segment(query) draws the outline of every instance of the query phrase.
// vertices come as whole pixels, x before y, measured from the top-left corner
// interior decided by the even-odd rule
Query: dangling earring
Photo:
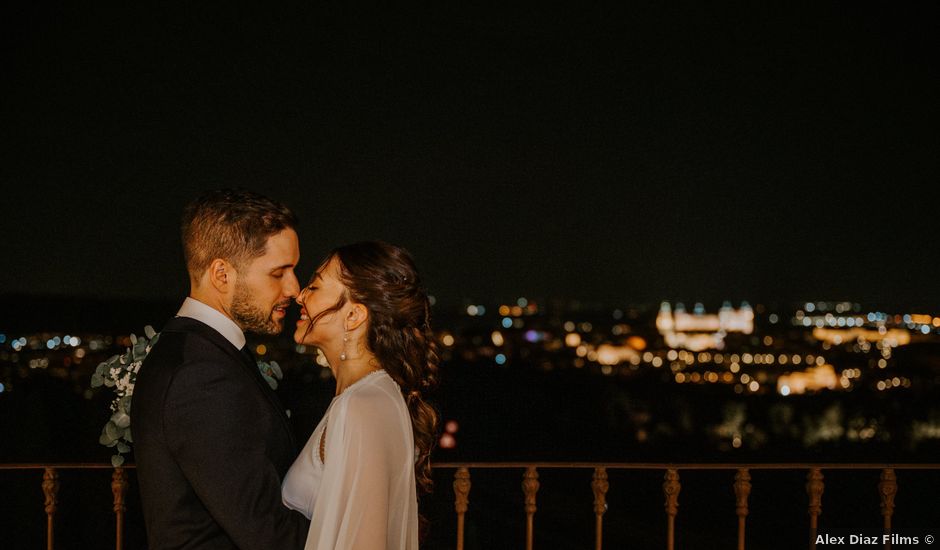
[[[345,361],[347,358],[346,348],[349,340],[348,335],[348,331],[344,327],[343,346],[343,350],[340,355],[340,357],[341,361]]]

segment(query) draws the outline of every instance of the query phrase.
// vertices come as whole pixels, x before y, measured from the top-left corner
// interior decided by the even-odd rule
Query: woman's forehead
[[[314,279],[327,280],[325,279],[339,280],[340,270],[340,264],[337,258],[335,256],[331,257],[319,267],[314,275]]]

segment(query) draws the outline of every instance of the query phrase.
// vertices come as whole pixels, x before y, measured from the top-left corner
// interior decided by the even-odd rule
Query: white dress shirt
[[[190,318],[202,322],[215,330],[228,340],[237,349],[241,350],[246,345],[246,337],[240,327],[231,319],[218,310],[199,301],[191,297],[187,297],[184,301],[176,316]]]

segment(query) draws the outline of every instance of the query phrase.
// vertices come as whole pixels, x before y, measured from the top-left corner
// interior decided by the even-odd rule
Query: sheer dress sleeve
[[[391,388],[370,384],[344,396],[330,413],[326,431],[324,470],[312,517],[306,548],[319,550],[334,549],[363,550],[416,548],[417,505],[414,487],[414,449],[409,417],[397,387]]]

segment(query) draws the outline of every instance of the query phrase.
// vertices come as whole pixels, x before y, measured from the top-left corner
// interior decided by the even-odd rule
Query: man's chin
[[[271,320],[265,328],[263,334],[269,336],[276,336],[280,334],[283,330],[283,322]]]
[[[269,322],[263,325],[251,325],[239,324],[243,332],[250,333],[262,336],[277,336],[283,331],[283,323],[271,320]]]

